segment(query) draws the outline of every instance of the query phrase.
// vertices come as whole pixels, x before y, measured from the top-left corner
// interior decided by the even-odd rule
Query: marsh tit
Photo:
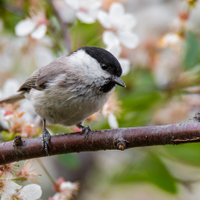
[[[122,73],[122,69],[117,59],[110,53],[102,48],[94,47],[86,47],[88,46],[80,48],[66,56],[61,56],[49,64],[36,70],[25,82],[19,89],[16,94],[0,101],[0,104],[5,103],[12,103],[25,98],[31,102],[36,112],[43,120],[43,130],[42,134],[43,140],[43,147],[48,155],[48,152],[51,135],[46,128],[46,121],[51,124],[58,124],[66,126],[70,126],[75,125],[80,128],[86,134],[90,131],[90,127],[83,127],[83,121],[94,113],[100,110],[108,98],[110,93],[114,90],[116,84],[125,87],[124,83],[120,77]]]

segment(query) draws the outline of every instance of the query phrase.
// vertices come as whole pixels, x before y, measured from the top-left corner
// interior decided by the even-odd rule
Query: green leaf
[[[120,184],[141,182],[148,182],[155,185],[164,190],[168,192],[173,194],[177,193],[177,189],[175,180],[173,178],[165,166],[160,159],[156,155],[152,154],[148,154],[148,156],[147,156],[138,163],[134,165],[132,164],[127,167],[123,172],[114,177],[112,181],[115,185],[116,183]]]
[[[74,154],[72,153],[70,154],[62,154],[57,156],[58,160],[67,168],[71,169],[75,169],[79,168],[80,164],[80,161],[77,155],[78,154]]]
[[[177,161],[183,162],[187,164],[198,166],[200,166],[200,144],[198,143],[195,143],[191,144],[186,144],[182,145],[168,146],[163,147],[163,148],[167,154],[168,155],[173,158]]]
[[[189,69],[193,68],[193,67],[199,63],[200,63],[200,43],[197,35],[191,32],[188,32],[187,36],[186,45],[186,50],[185,55],[183,61],[184,67],[186,70]]]

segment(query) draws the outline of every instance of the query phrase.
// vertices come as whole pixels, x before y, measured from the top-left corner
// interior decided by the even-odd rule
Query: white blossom
[[[67,181],[66,183],[63,179],[63,182],[62,180],[58,187],[58,192],[54,194],[55,195],[51,198],[54,200],[69,200],[71,199],[76,195],[79,188],[79,183],[76,182],[74,183]]]
[[[131,49],[136,48],[139,43],[139,39],[137,35],[132,32],[132,30],[135,26],[136,25],[136,21],[135,17],[131,14],[129,13],[125,13],[124,6],[120,3],[113,3],[110,7],[110,8],[108,13],[102,10],[99,10],[98,15],[98,19],[101,24],[107,29],[112,29],[104,31],[103,36],[103,42],[108,46],[119,45],[120,43],[127,47]]]
[[[42,191],[40,186],[36,184],[30,184],[23,187],[23,188],[18,191],[19,192],[14,195],[17,199],[22,200],[35,200],[39,199],[42,195]]]
[[[10,200],[12,199],[12,195],[15,194],[16,190],[20,189],[22,186],[19,185],[13,181],[12,182],[13,175],[10,173],[5,173],[7,174],[3,174],[0,178],[0,194],[1,200]]]
[[[108,119],[108,123],[111,128],[117,128],[119,127],[118,124],[116,117],[112,111],[112,110],[109,109],[109,104],[107,101],[102,108],[102,115],[106,118]]]
[[[5,83],[2,89],[1,91],[0,89],[0,99],[2,99],[14,94],[15,94],[19,87],[19,83],[14,79],[8,79]],[[9,125],[7,121],[4,116],[4,115],[6,111],[3,107],[0,107],[0,124],[3,128],[8,129],[9,127]]]
[[[36,15],[32,15],[32,18],[28,18],[19,22],[15,27],[15,32],[17,36],[24,36],[31,35],[32,38],[37,39],[41,39],[45,36],[47,29],[47,21],[43,12],[41,12]]]
[[[70,8],[74,10],[77,18],[81,21],[88,24],[93,23],[96,21],[97,16],[97,12],[99,8],[101,5],[101,1],[99,0],[65,0],[65,1]]]
[[[119,127],[116,117],[113,112],[110,112],[108,116],[108,122],[110,127],[113,128],[118,128]]]

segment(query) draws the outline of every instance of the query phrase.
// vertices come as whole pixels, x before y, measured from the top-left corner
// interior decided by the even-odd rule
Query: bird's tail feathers
[[[11,103],[15,103],[15,102],[25,98],[25,93],[23,92],[16,94],[4,99],[0,100],[0,104],[6,103],[7,104]]]

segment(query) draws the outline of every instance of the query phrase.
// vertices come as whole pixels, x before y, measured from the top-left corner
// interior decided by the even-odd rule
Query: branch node
[[[119,138],[115,144],[117,148],[117,149],[122,151],[126,149],[127,145],[128,142],[129,144],[129,142],[122,138]]]
[[[15,136],[15,138],[13,142],[13,146],[16,147],[23,146],[23,142],[21,137],[22,136],[19,135]]]
[[[198,113],[195,113],[194,119],[198,121],[199,123],[200,121],[200,112],[196,112]]]

